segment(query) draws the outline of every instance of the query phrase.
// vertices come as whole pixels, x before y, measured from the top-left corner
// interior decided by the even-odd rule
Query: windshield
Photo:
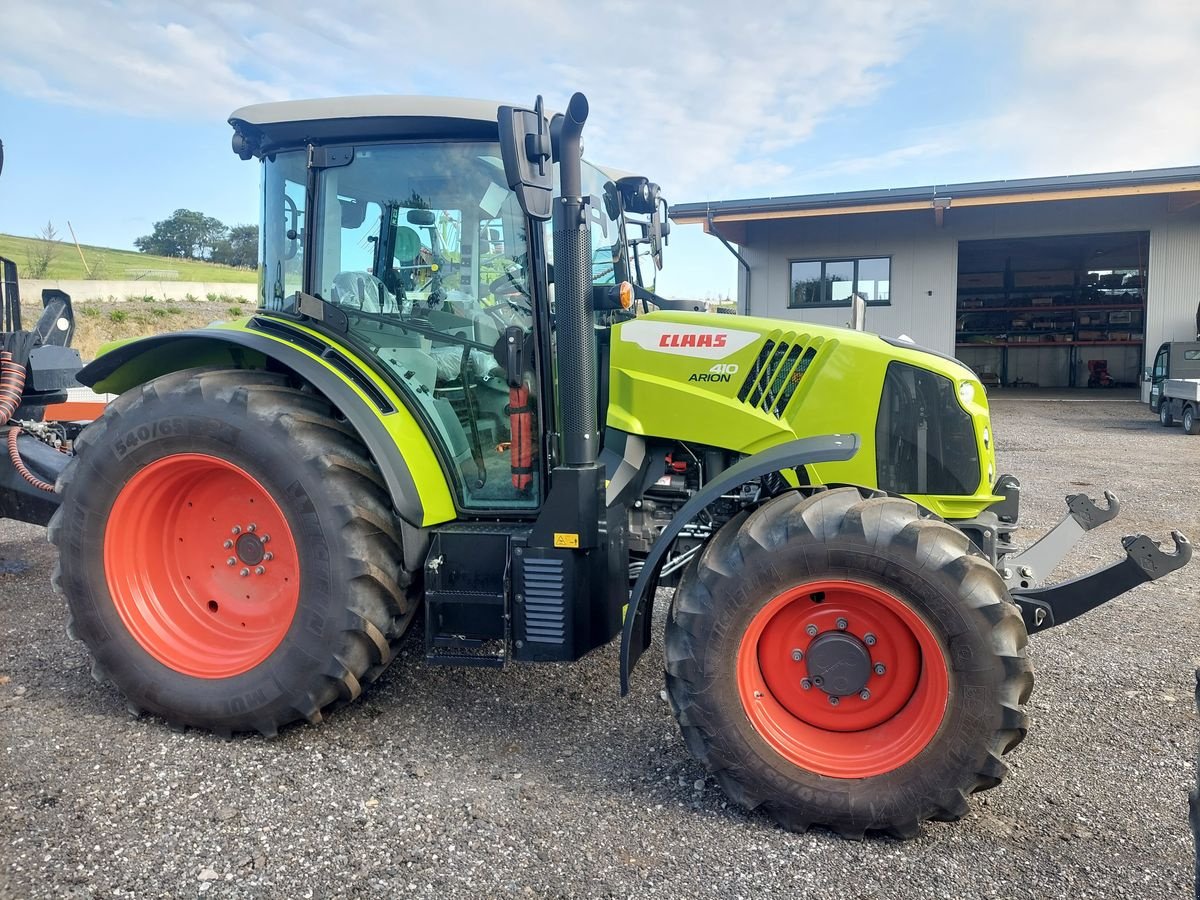
[[[622,225],[616,184],[599,168],[585,161],[581,161],[581,185],[583,192],[590,200],[592,263],[592,284],[611,284],[630,279],[627,263],[625,234]],[[553,222],[548,220],[544,226],[548,260],[553,264]],[[555,197],[559,196],[559,167],[554,165]]]
[[[305,228],[313,229],[314,281],[309,290],[346,313],[350,338],[387,368],[431,425],[449,466],[459,503],[463,507],[528,508],[538,505],[536,393],[525,219],[514,194],[506,187],[498,145],[488,142],[435,142],[355,146],[350,163],[320,170],[315,211],[303,210],[303,154],[281,154],[266,164],[264,213],[264,298],[268,308],[287,309],[301,280]],[[509,344],[526,352],[507,353]]]
[[[616,184],[597,167],[583,160],[581,167],[583,193],[591,197],[592,227],[591,231],[593,284],[613,284],[620,280],[628,280],[624,235],[619,216],[620,210]]]

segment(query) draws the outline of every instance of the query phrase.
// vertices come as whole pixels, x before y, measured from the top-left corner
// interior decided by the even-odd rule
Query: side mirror
[[[660,232],[662,236],[664,245],[670,242],[667,239],[671,231],[671,225],[669,217],[669,212],[667,203],[665,199],[660,198],[659,202],[660,208],[659,212],[660,226]]]
[[[300,212],[296,203],[290,196],[284,193],[283,198],[285,218],[287,226],[285,236],[288,242],[283,253],[283,258],[289,260],[295,258],[300,248],[302,237],[299,220]]]
[[[657,269],[661,270],[663,263],[663,249],[665,236],[669,231],[669,224],[664,228],[665,217],[662,213],[664,204],[656,204],[650,216],[650,221],[648,229],[651,257]]]
[[[538,95],[534,110],[505,106],[498,108],[498,119],[500,146],[508,186],[516,195],[523,211],[532,218],[543,221],[551,218],[553,187],[554,187],[550,130],[545,118],[542,97]]]
[[[341,217],[341,228],[347,230],[355,230],[361,227],[365,220],[366,210],[366,204],[351,200],[339,198]]]

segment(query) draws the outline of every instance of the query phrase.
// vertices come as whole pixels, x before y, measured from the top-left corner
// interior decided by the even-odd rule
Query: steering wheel
[[[525,315],[532,315],[532,308],[531,299],[528,289],[515,278],[511,270],[506,269],[502,275],[492,281],[488,287],[489,292],[506,303],[515,310]]]

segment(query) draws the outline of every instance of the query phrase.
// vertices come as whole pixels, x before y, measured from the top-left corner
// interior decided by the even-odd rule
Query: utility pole
[[[68,225],[72,238],[85,268],[85,270],[89,279],[92,277],[92,273],[80,246],[70,221],[68,219]]]

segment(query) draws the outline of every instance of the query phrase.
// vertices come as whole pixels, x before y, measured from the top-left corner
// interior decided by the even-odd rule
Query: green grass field
[[[126,281],[131,280],[255,283],[258,274],[255,270],[240,269],[198,261],[154,256],[137,252],[81,245],[94,279]],[[85,279],[89,276],[73,243],[56,242],[54,254],[45,277],[49,279]],[[0,255],[16,262],[22,278],[28,277],[27,260],[41,240],[0,234]],[[171,272],[175,273],[174,278],[164,273]]]

